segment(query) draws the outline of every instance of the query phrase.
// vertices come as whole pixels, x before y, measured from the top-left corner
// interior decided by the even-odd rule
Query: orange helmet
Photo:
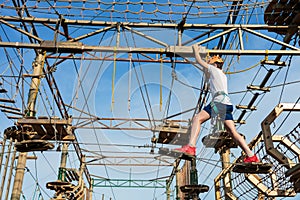
[[[223,59],[218,55],[216,55],[212,56],[209,60],[209,63],[224,63]]]

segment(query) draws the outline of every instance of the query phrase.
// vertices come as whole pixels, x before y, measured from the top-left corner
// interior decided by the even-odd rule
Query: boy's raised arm
[[[195,43],[192,47],[195,57],[196,60],[203,68],[208,69],[208,64],[201,58],[200,54],[206,54],[206,52],[205,47],[200,46],[200,47],[196,44]],[[204,70],[202,69],[201,69],[202,71]]]

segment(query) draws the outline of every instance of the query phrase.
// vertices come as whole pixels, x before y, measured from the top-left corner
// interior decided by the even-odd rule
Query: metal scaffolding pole
[[[40,84],[42,76],[41,76],[43,71],[44,57],[43,55],[40,51],[32,65],[33,67],[33,74],[29,91],[28,101],[26,115],[29,116],[35,116],[35,107],[38,91]],[[16,171],[11,199],[12,200],[19,200],[20,198],[24,176],[25,168],[26,167],[27,153],[21,152],[20,152],[18,157],[18,161]]]

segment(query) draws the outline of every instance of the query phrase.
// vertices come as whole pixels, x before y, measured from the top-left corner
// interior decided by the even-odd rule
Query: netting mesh
[[[210,18],[218,19],[222,21],[228,16],[228,13],[232,13],[232,18],[236,15],[235,11],[239,9],[239,15],[245,15],[255,9],[260,8],[262,12],[256,11],[258,15],[263,15],[263,12],[269,1],[237,1],[233,0],[223,1],[212,0],[186,1],[181,1],[177,0],[173,1],[167,0],[160,1],[152,0],[135,0],[119,1],[87,0],[83,1],[75,0],[58,0],[54,1],[42,0],[28,0],[22,5],[12,5],[11,1],[6,1],[1,4],[1,7],[10,10],[15,10],[16,8],[20,11],[27,9],[32,14],[36,16],[51,17],[51,15],[61,15],[66,16],[71,19],[76,18],[94,20],[99,19],[103,20],[126,21],[145,21],[149,22],[162,21],[168,21],[172,22],[181,21],[183,17],[187,15],[189,19]]]
[[[265,191],[260,191],[256,185],[243,173],[238,173],[230,172],[231,174],[232,193],[239,199],[259,199],[260,195],[270,198],[275,198],[273,195],[281,192],[280,196],[290,196],[294,192],[294,188],[293,184],[290,180],[290,178],[286,176],[286,174],[288,167],[280,163],[266,152],[265,147],[263,140],[259,140],[255,146],[254,150],[260,157],[262,162],[267,163],[272,163],[273,167],[272,168],[271,173],[265,174],[256,174],[255,176],[259,183],[265,186]],[[299,144],[300,136],[299,138],[300,123],[287,134],[283,136],[278,137],[274,143],[274,147],[279,151],[286,157],[295,163],[299,163],[299,155],[291,149],[294,147],[294,149],[299,149]],[[226,199],[224,190],[222,193],[222,199]],[[289,141],[291,145],[287,147],[287,143],[283,140]],[[224,184],[222,187],[224,188]]]

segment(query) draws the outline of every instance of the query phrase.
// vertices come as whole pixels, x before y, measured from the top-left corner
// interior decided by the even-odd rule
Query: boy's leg
[[[196,143],[200,132],[201,126],[201,124],[210,118],[210,116],[207,111],[203,110],[194,116],[191,129],[191,133],[190,137],[189,144],[182,146],[184,147],[174,149],[174,151],[179,152],[180,152],[194,156],[195,156],[196,152]]]
[[[232,136],[234,139],[246,154],[250,157],[254,155],[253,153],[248,146],[245,140],[237,131],[234,124],[233,120],[225,120],[224,125],[225,123],[225,126],[228,131]]]
[[[208,120],[210,117],[209,112],[208,114],[205,110],[201,110],[199,113],[194,116],[191,128],[191,133],[189,143],[189,145],[194,146],[196,146],[197,139],[198,139],[201,127],[201,124]]]

